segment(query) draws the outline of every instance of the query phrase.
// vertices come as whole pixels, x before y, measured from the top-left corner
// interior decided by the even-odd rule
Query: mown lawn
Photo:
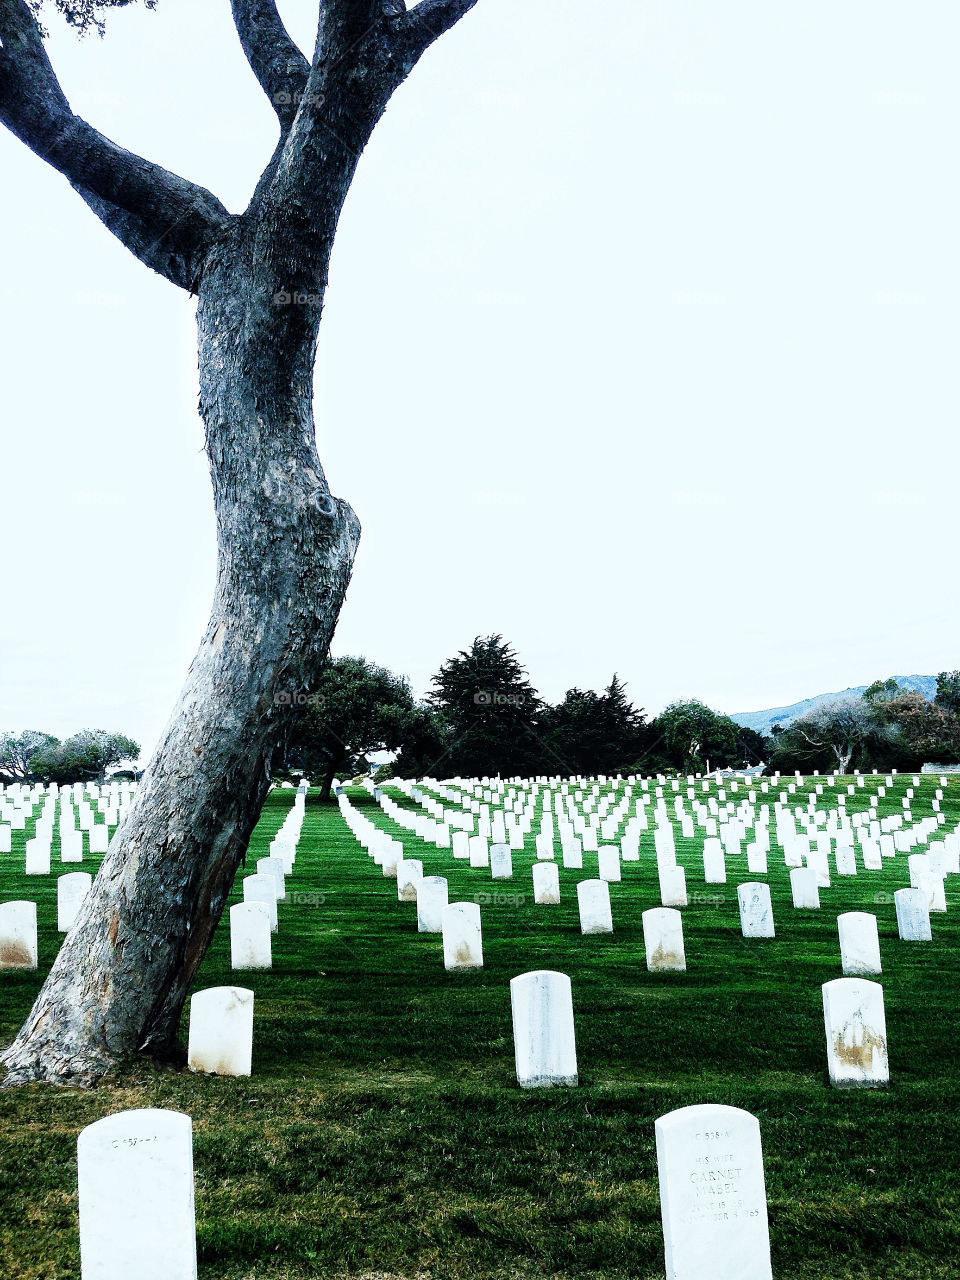
[[[593,873],[561,870],[561,906],[535,907],[529,878],[534,846],[514,855],[514,882],[497,882],[402,832],[409,856],[423,857],[426,874],[447,874],[451,901],[496,894],[482,905],[485,968],[477,973],[445,974],[439,937],[417,935],[415,913],[358,845],[333,806],[320,806],[311,794],[289,902],[282,905],[272,973],[232,974],[226,916],[196,986],[236,983],[256,990],[254,1076],[239,1082],[161,1070],[134,1061],[92,1093],[36,1087],[0,1092],[0,1265],[7,1280],[78,1278],[75,1149],[81,1127],[120,1109],[153,1106],[185,1111],[194,1121],[200,1275],[206,1280],[349,1276],[481,1280],[487,1277],[602,1277],[653,1280],[663,1274],[653,1123],[663,1113],[692,1103],[719,1102],[747,1108],[761,1119],[775,1276],[780,1280],[881,1280],[960,1278],[960,894],[947,882],[948,915],[933,916],[934,942],[912,945],[898,941],[891,892],[907,883],[906,854],[822,892],[819,913],[793,910],[787,870],[770,856],[776,939],[744,940],[740,935],[735,884],[758,878],[728,864],[728,885],[703,886],[698,846],[677,840],[695,902],[683,911],[688,973],[651,976],[645,969],[640,912],[659,903],[651,838],[612,891],[614,935],[580,937],[574,884]],[[878,914],[892,1079],[887,1091],[835,1091],[827,1083],[820,985],[841,975],[835,916],[858,908]],[[572,977],[581,1085],[577,1090],[523,1092],[515,1084],[508,983],[513,976],[535,968],[557,968]],[[0,900],[29,896],[40,902],[42,975],[57,949],[54,881],[22,877],[23,833],[15,834],[13,855],[0,855]],[[40,975],[0,974],[0,1045],[10,1041],[40,985]],[[247,859],[264,856],[293,796],[280,790],[269,798]],[[960,821],[960,778],[946,789],[949,831]],[[397,831],[362,790],[349,795],[385,828]],[[881,803],[880,813],[901,812],[903,778]],[[924,778],[914,815],[926,816],[936,780]],[[863,791],[848,801],[851,813],[867,805]]]

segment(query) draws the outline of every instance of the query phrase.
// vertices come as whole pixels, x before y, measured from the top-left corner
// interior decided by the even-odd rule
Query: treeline
[[[957,764],[960,760],[960,670],[938,674],[936,695],[932,702],[900,686],[895,679],[874,682],[860,698],[846,698],[822,705],[784,728],[774,724],[768,750],[770,766],[783,772],[836,771],[840,772],[899,769],[903,771],[919,769],[923,763]]]
[[[140,753],[140,746],[126,735],[98,730],[83,730],[62,741],[50,734],[34,731],[0,733],[0,783],[7,785],[14,783],[30,784],[35,783],[68,785],[78,782],[102,782],[108,769],[125,760],[136,761]]]
[[[709,768],[752,766],[763,762],[768,745],[762,735],[738,725],[697,701],[676,702],[652,719],[632,703],[616,673],[601,692],[572,687],[561,702],[551,706],[537,691],[509,643],[500,635],[477,637],[469,647],[442,664],[424,701],[414,699],[407,680],[358,656],[330,660],[318,689],[298,699],[281,697],[297,715],[285,757],[286,774],[304,773],[329,790],[332,779],[365,771],[369,754],[396,750],[398,758],[384,771],[401,777],[560,774],[585,776],[622,773],[702,772]]]

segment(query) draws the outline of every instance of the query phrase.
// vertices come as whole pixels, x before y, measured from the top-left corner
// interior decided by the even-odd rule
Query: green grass
[[[524,901],[482,905],[485,969],[447,975],[439,937],[417,935],[414,904],[402,903],[332,808],[310,801],[290,891],[310,899],[282,905],[272,973],[232,973],[226,916],[199,975],[197,987],[235,983],[256,989],[254,1075],[248,1080],[220,1080],[128,1063],[93,1093],[37,1087],[0,1093],[0,1264],[8,1280],[78,1277],[75,1141],[81,1127],[120,1109],[155,1105],[185,1111],[194,1121],[200,1275],[206,1280],[363,1276],[473,1280],[489,1277],[596,1277],[649,1280],[663,1275],[653,1124],[658,1115],[701,1101],[743,1106],[761,1120],[775,1276],[780,1280],[960,1279],[960,1078],[960,895],[947,881],[948,914],[933,916],[934,942],[911,945],[898,941],[893,902],[873,900],[908,883],[905,854],[821,892],[820,912],[793,910],[787,869],[771,854],[769,875],[778,937],[744,941],[739,932],[736,884],[758,878],[728,864],[728,885],[703,886],[698,844],[676,841],[690,890],[717,899],[684,908],[687,974],[646,973],[640,913],[659,902],[651,835],[612,892],[614,935],[580,937],[574,884],[596,872],[560,870],[562,905],[537,908],[531,893],[532,836],[525,854],[514,853],[514,880],[495,887]],[[837,1091],[828,1087],[820,985],[840,975],[836,915],[854,909],[873,910],[879,919],[891,1073],[886,1091]],[[574,1091],[520,1091],[514,1077],[508,980],[534,968],[557,968],[572,978],[581,1087]],[[446,874],[452,902],[494,890],[487,872],[471,869],[395,827],[360,790],[353,801],[424,861],[426,874]],[[54,882],[21,876],[23,833],[15,833],[13,855],[0,855],[0,900],[29,896],[40,902],[42,975],[57,949]],[[0,974],[0,1044],[10,1041],[40,985],[40,975]],[[282,822],[293,793],[273,792],[252,842],[247,872]],[[949,830],[960,820],[960,779],[946,790]],[[899,779],[879,811],[897,813],[907,779]],[[936,780],[924,778],[914,814],[925,816]],[[868,803],[860,792],[848,802],[852,813]]]

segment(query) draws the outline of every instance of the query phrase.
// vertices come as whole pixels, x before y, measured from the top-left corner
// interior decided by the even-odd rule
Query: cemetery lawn
[[[760,1118],[776,1280],[960,1280],[960,891],[947,879],[948,915],[933,915],[933,943],[901,943],[897,937],[892,892],[908,883],[905,854],[821,892],[821,911],[793,910],[787,869],[773,850],[768,877],[752,876],[728,859],[728,884],[704,886],[692,842],[676,839],[693,901],[683,910],[687,974],[646,973],[640,912],[660,903],[650,835],[645,832],[640,863],[624,863],[624,882],[611,885],[614,935],[580,937],[575,883],[596,873],[560,870],[562,905],[534,906],[530,883],[533,839],[482,911],[485,969],[447,975],[439,936],[417,935],[414,911],[357,844],[334,805],[320,806],[312,792],[269,973],[232,973],[226,913],[194,987],[245,985],[256,991],[253,1077],[236,1081],[128,1063],[93,1092],[38,1087],[0,1092],[0,1269],[5,1280],[77,1280],[76,1141],[81,1128],[110,1113],[136,1107],[168,1107],[192,1116],[201,1280],[288,1280],[323,1277],[484,1280],[489,1277],[653,1280],[664,1275],[653,1121],[674,1108],[707,1101],[743,1107]],[[841,975],[835,916],[846,909],[878,915],[892,1086],[878,1091],[834,1091],[827,1080],[820,984]],[[580,1081],[578,1089],[521,1091],[514,1076],[509,979],[537,968],[558,969],[572,978]],[[14,832],[14,854],[0,856],[0,900],[29,897],[40,902],[40,974],[0,973],[0,1046],[10,1042],[57,950],[55,878],[23,877],[23,832]],[[452,902],[494,892],[488,872],[472,869],[394,827],[363,791],[350,790],[353,802],[425,861],[425,874],[446,874]],[[740,935],[735,885],[754,878],[771,884],[777,938],[745,940]],[[274,791],[252,841],[247,874],[283,821],[294,793]],[[944,801],[951,831],[960,819],[960,780],[952,779]],[[904,778],[881,803],[880,814],[899,812]]]

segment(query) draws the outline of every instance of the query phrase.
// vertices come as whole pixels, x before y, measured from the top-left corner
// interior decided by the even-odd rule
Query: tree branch
[[[310,69],[310,63],[289,35],[278,12],[275,0],[231,0],[234,22],[245,56],[264,92],[270,99],[284,132],[289,131],[306,87]]]
[[[119,147],[73,113],[47,56],[36,19],[25,0],[0,0],[0,120],[35,153],[64,175],[108,227],[137,257],[183,288],[194,289],[204,255],[217,234],[230,220],[230,214],[210,192]]]
[[[400,20],[399,29],[401,37],[418,58],[436,40],[454,25],[475,6],[478,0],[421,0],[418,4]]]

